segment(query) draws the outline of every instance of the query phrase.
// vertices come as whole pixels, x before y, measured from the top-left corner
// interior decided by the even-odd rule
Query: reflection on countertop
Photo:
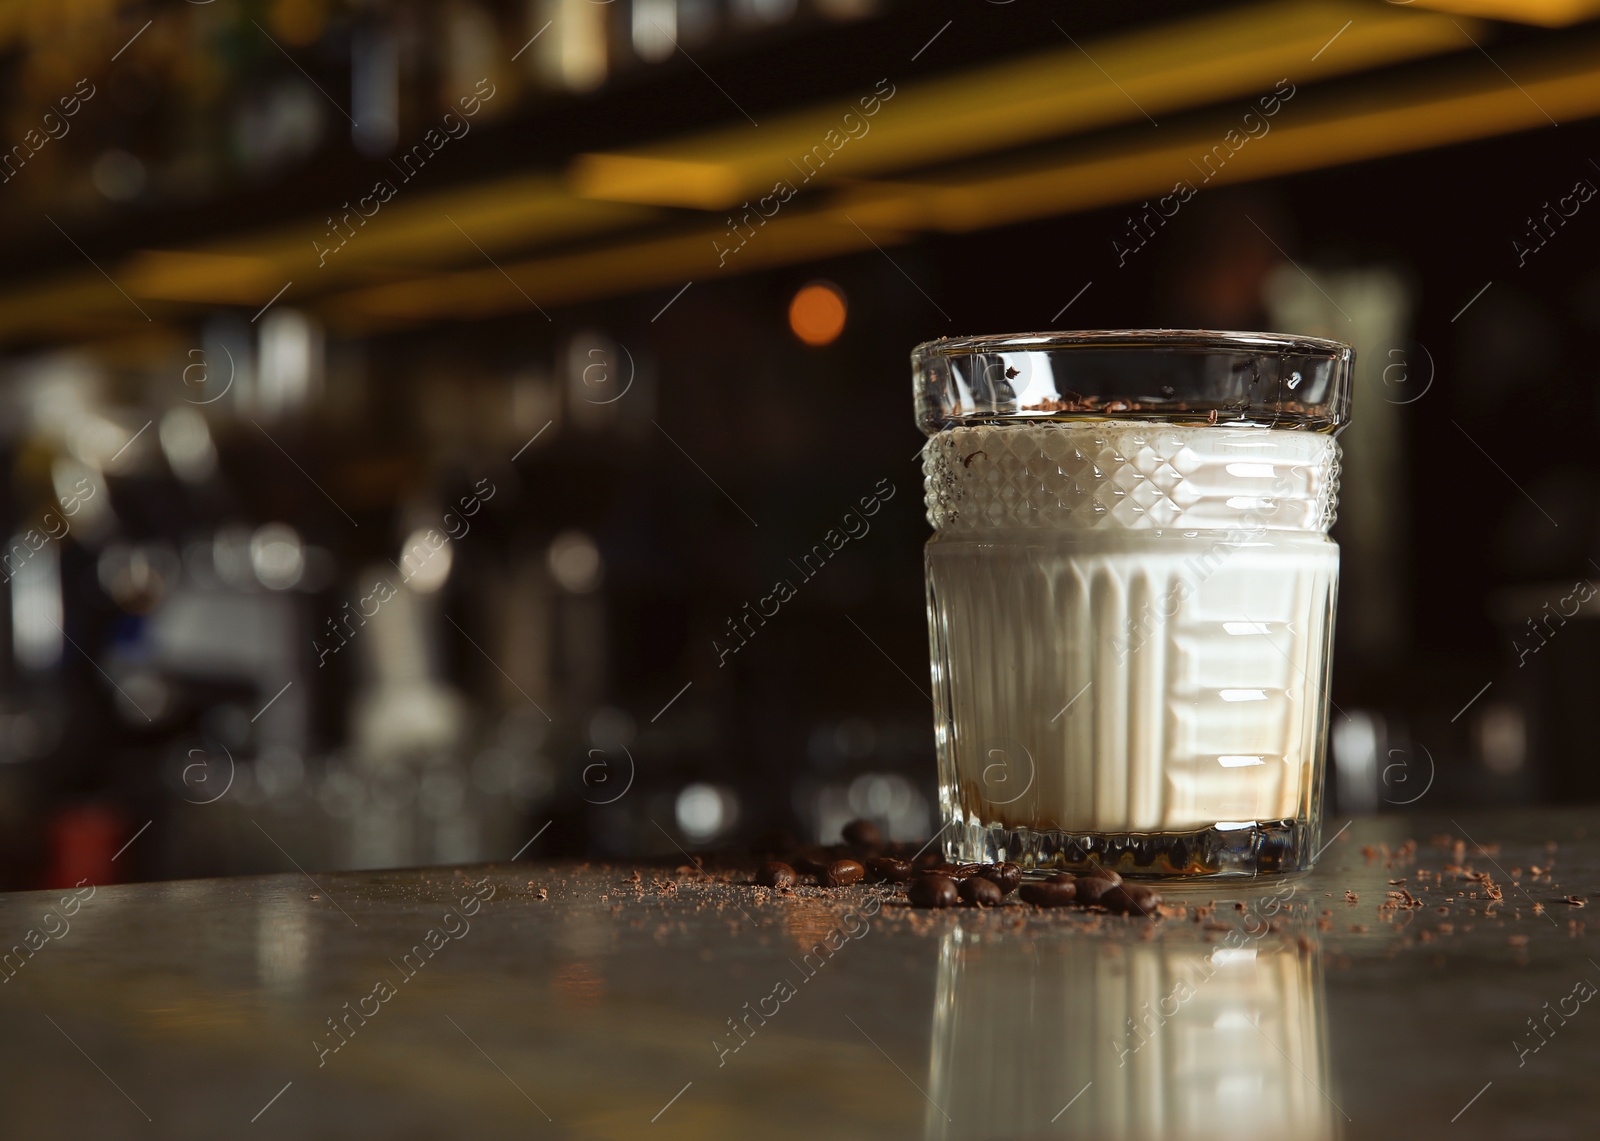
[[[1225,1137],[1237,1139],[1292,1137],[1309,1141],[1333,1137],[1335,1107],[1325,1094],[1327,1058],[1321,967],[1315,944],[1273,934],[1229,947],[1189,932],[1152,941],[1023,941],[1008,933],[973,933],[959,927],[943,936],[933,1022],[926,1135],[929,1141],[971,1137],[972,1122],[985,1122],[989,1136],[1042,1136],[1057,1124],[1112,1141]]]

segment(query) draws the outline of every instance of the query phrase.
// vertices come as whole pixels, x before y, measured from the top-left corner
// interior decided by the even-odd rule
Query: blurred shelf
[[[756,129],[728,109],[729,126],[645,145],[574,154],[554,167],[485,174],[470,183],[419,193],[396,163],[373,162],[327,212],[188,246],[137,249],[67,271],[41,275],[0,292],[0,337],[17,346],[119,338],[156,345],[155,325],[192,322],[222,304],[252,315],[278,301],[311,310],[337,331],[354,335],[444,320],[470,320],[597,300],[902,243],[921,233],[972,231],[1169,193],[1181,181],[1196,187],[1260,179],[1547,126],[1600,113],[1600,40],[1593,31],[1521,34],[1487,60],[1479,49],[1495,29],[1464,18],[1351,0],[1278,0],[1121,31],[922,79],[888,78],[854,96],[768,114]]]

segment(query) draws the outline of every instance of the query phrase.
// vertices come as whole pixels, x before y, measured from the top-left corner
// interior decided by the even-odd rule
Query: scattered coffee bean
[[[832,887],[846,886],[860,882],[865,877],[865,870],[862,864],[852,859],[840,859],[829,863],[820,875],[820,882],[823,886]]]
[[[906,890],[907,898],[912,906],[918,908],[945,908],[955,906],[959,899],[958,890],[955,881],[945,876],[937,874],[925,874],[917,877],[909,884]]]
[[[1094,905],[1102,903],[1106,893],[1120,886],[1110,881],[1096,876],[1082,876],[1077,879],[1077,902],[1082,905]]]
[[[960,881],[957,892],[963,900],[974,905],[997,906],[1002,903],[1004,893],[996,883],[984,876],[976,875]]]
[[[996,865],[986,866],[981,874],[1000,888],[1002,894],[1008,894],[1018,888],[1021,882],[1021,868],[1013,863],[1006,862]]]
[[[1080,878],[1094,878],[1106,880],[1115,885],[1123,883],[1122,877],[1115,871],[1099,865],[1093,865],[1090,869],[1080,874]]]
[[[762,885],[780,889],[792,889],[799,882],[795,869],[788,864],[780,861],[772,861],[763,865],[757,875],[757,882]]]
[[[1101,903],[1115,913],[1148,917],[1154,916],[1161,901],[1160,893],[1152,888],[1140,885],[1123,884],[1114,886],[1101,897]]]
[[[943,856],[937,852],[927,852],[914,858],[913,863],[917,869],[922,870],[934,869],[944,866]]]
[[[1019,890],[1020,897],[1025,902],[1044,908],[1064,907],[1073,903],[1076,896],[1076,882],[1069,881],[1060,883],[1054,882],[1023,884]]]
[[[960,865],[947,865],[939,869],[940,873],[957,880],[963,880],[982,874],[988,865],[976,864],[962,864]]]
[[[893,857],[874,857],[864,862],[871,879],[875,882],[905,883],[913,876],[913,867],[909,861]]]
[[[844,842],[855,847],[876,848],[882,844],[881,832],[875,823],[866,819],[857,819],[845,825],[842,832]]]
[[[1046,882],[1058,884],[1067,883],[1076,883],[1077,877],[1072,874],[1063,872],[1050,876]]]

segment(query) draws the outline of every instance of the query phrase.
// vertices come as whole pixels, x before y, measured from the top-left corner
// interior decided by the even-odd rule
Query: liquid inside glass
[[[1325,696],[1338,568],[1338,547],[1326,537],[1337,479],[1337,445],[1330,436],[1310,432],[1106,421],[956,427],[934,435],[925,455],[928,511],[937,532],[925,551],[945,842],[949,859],[1012,860],[1037,871],[1105,864],[1131,874],[1251,874],[1308,867],[1316,834],[1327,714]]]

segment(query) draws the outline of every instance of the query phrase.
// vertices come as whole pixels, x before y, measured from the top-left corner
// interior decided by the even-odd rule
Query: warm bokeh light
[[[824,282],[807,284],[797,292],[789,305],[789,321],[791,329],[800,340],[809,345],[820,346],[828,344],[835,340],[843,330],[846,321],[847,305],[843,293],[834,285]]]

